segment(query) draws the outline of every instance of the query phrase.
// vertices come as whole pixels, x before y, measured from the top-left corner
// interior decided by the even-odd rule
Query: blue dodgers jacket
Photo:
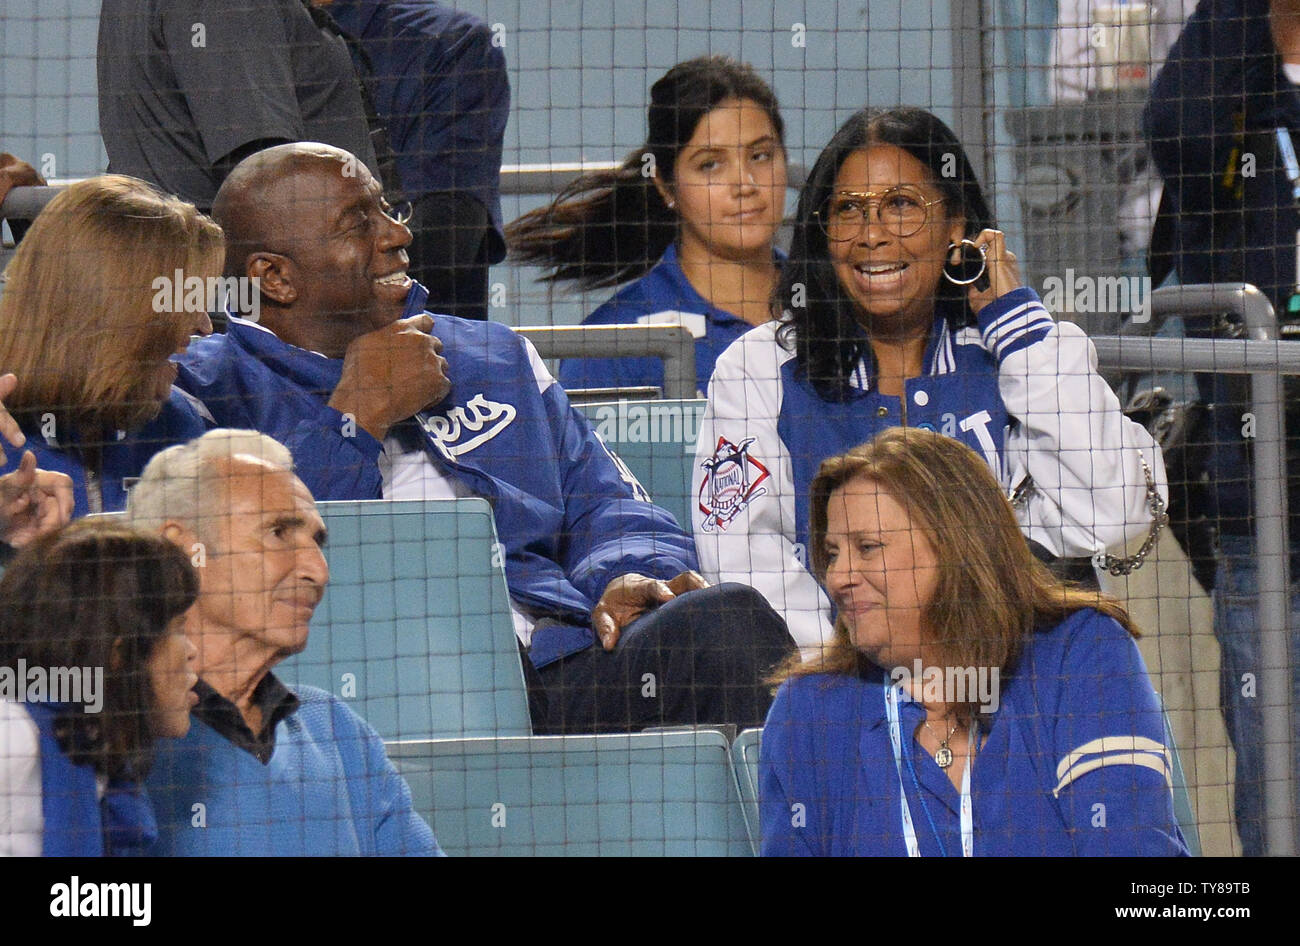
[[[1188,849],[1173,812],[1171,748],[1166,745],[1160,706],[1134,640],[1116,621],[1088,608],[1031,635],[1016,667],[991,680],[980,728],[987,737],[970,770],[975,856],[1185,856]],[[900,703],[900,764],[895,764],[884,699],[884,683],[899,676],[878,669],[868,679],[826,674],[789,679],[778,692],[763,731],[759,768],[763,855],[906,856],[899,792],[905,794],[922,856],[961,856],[960,795],[942,768],[910,738],[925,716],[922,704],[905,700]]]
[[[410,434],[421,437],[433,461],[447,477],[492,503],[498,535],[506,549],[506,575],[511,597],[532,615],[560,621],[533,638],[530,656],[539,667],[594,644],[589,615],[610,581],[631,571],[664,580],[697,566],[693,542],[668,512],[652,504],[633,476],[608,451],[584,417],[574,410],[529,343],[503,325],[433,314],[435,335],[442,340],[453,388],[441,404],[412,418]],[[234,319],[227,333],[199,340],[180,358],[179,385],[200,401],[215,424],[261,430],[287,445],[295,457],[296,471],[318,500],[382,499],[382,479],[378,461],[384,445],[326,404],[341,375],[342,362],[287,344],[260,326]],[[428,295],[418,284],[408,300],[406,315],[419,314]]]
[[[188,399],[174,387],[168,400],[158,417],[138,431],[121,434],[118,439],[101,445],[100,473],[96,476],[86,470],[77,440],[62,435],[51,415],[52,427],[47,428],[49,436],[44,435],[41,423],[24,423],[23,429],[28,441],[23,449],[4,446],[4,462],[0,464],[0,475],[16,469],[25,450],[32,450],[41,469],[65,473],[73,479],[75,500],[74,518],[80,518],[94,511],[115,512],[125,508],[128,488],[154,454],[167,447],[190,440],[205,433],[206,425]]]
[[[55,734],[56,720],[67,704],[51,703],[27,703],[25,707],[38,728],[41,775],[41,803],[43,822],[42,857],[88,857],[137,855],[157,840],[157,828],[152,808],[140,784],[132,781],[110,780],[101,799],[95,772],[90,765],[73,763],[63,751]]]

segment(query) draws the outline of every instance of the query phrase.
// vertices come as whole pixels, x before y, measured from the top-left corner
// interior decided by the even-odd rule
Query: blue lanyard
[[[883,688],[890,733],[890,738],[899,784],[901,818],[908,857],[921,857],[919,846],[906,794],[902,771],[903,752],[899,710],[898,706],[899,690],[892,682],[886,682]],[[968,749],[967,761],[962,779],[960,807],[960,823],[963,857],[973,857],[973,809],[970,784],[973,756]],[[941,853],[946,857],[946,849],[931,816],[908,752],[908,767],[930,824],[939,842]],[[970,745],[978,745],[978,725],[971,725]]]

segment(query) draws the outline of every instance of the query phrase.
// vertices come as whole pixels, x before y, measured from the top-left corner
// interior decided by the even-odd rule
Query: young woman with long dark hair
[[[704,391],[718,355],[746,330],[770,319],[768,300],[779,276],[780,258],[773,246],[784,213],[786,182],[784,127],[774,93],[751,67],[722,56],[696,58],[676,65],[652,86],[647,139],[617,170],[585,175],[567,187],[552,204],[521,217],[507,228],[507,241],[516,260],[545,267],[550,282],[571,282],[585,289],[615,286],[634,280],[585,319],[583,325],[681,323],[696,337],[697,384]],[[565,388],[663,386],[663,369],[657,358],[566,359],[558,376]]]

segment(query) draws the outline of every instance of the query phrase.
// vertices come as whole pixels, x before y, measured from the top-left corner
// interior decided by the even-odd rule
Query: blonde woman
[[[34,222],[4,273],[5,285],[0,300],[0,362],[18,381],[4,399],[41,469],[67,474],[73,481],[75,516],[124,508],[126,484],[158,449],[200,435],[206,427],[187,401],[171,388],[177,372],[169,357],[185,349],[192,333],[210,334],[206,291],[193,292],[222,274],[224,243],[220,227],[189,204],[130,177],[107,175],[78,182],[54,198]],[[17,469],[22,457],[10,455],[0,473]]]

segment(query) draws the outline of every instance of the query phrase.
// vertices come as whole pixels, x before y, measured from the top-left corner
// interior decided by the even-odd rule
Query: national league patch
[[[746,438],[738,446],[720,436],[713,456],[700,465],[707,471],[698,496],[699,509],[706,515],[701,528],[707,532],[722,530],[754,500],[768,492],[761,484],[771,475],[768,468],[760,461],[749,455],[749,450],[756,438]]]

